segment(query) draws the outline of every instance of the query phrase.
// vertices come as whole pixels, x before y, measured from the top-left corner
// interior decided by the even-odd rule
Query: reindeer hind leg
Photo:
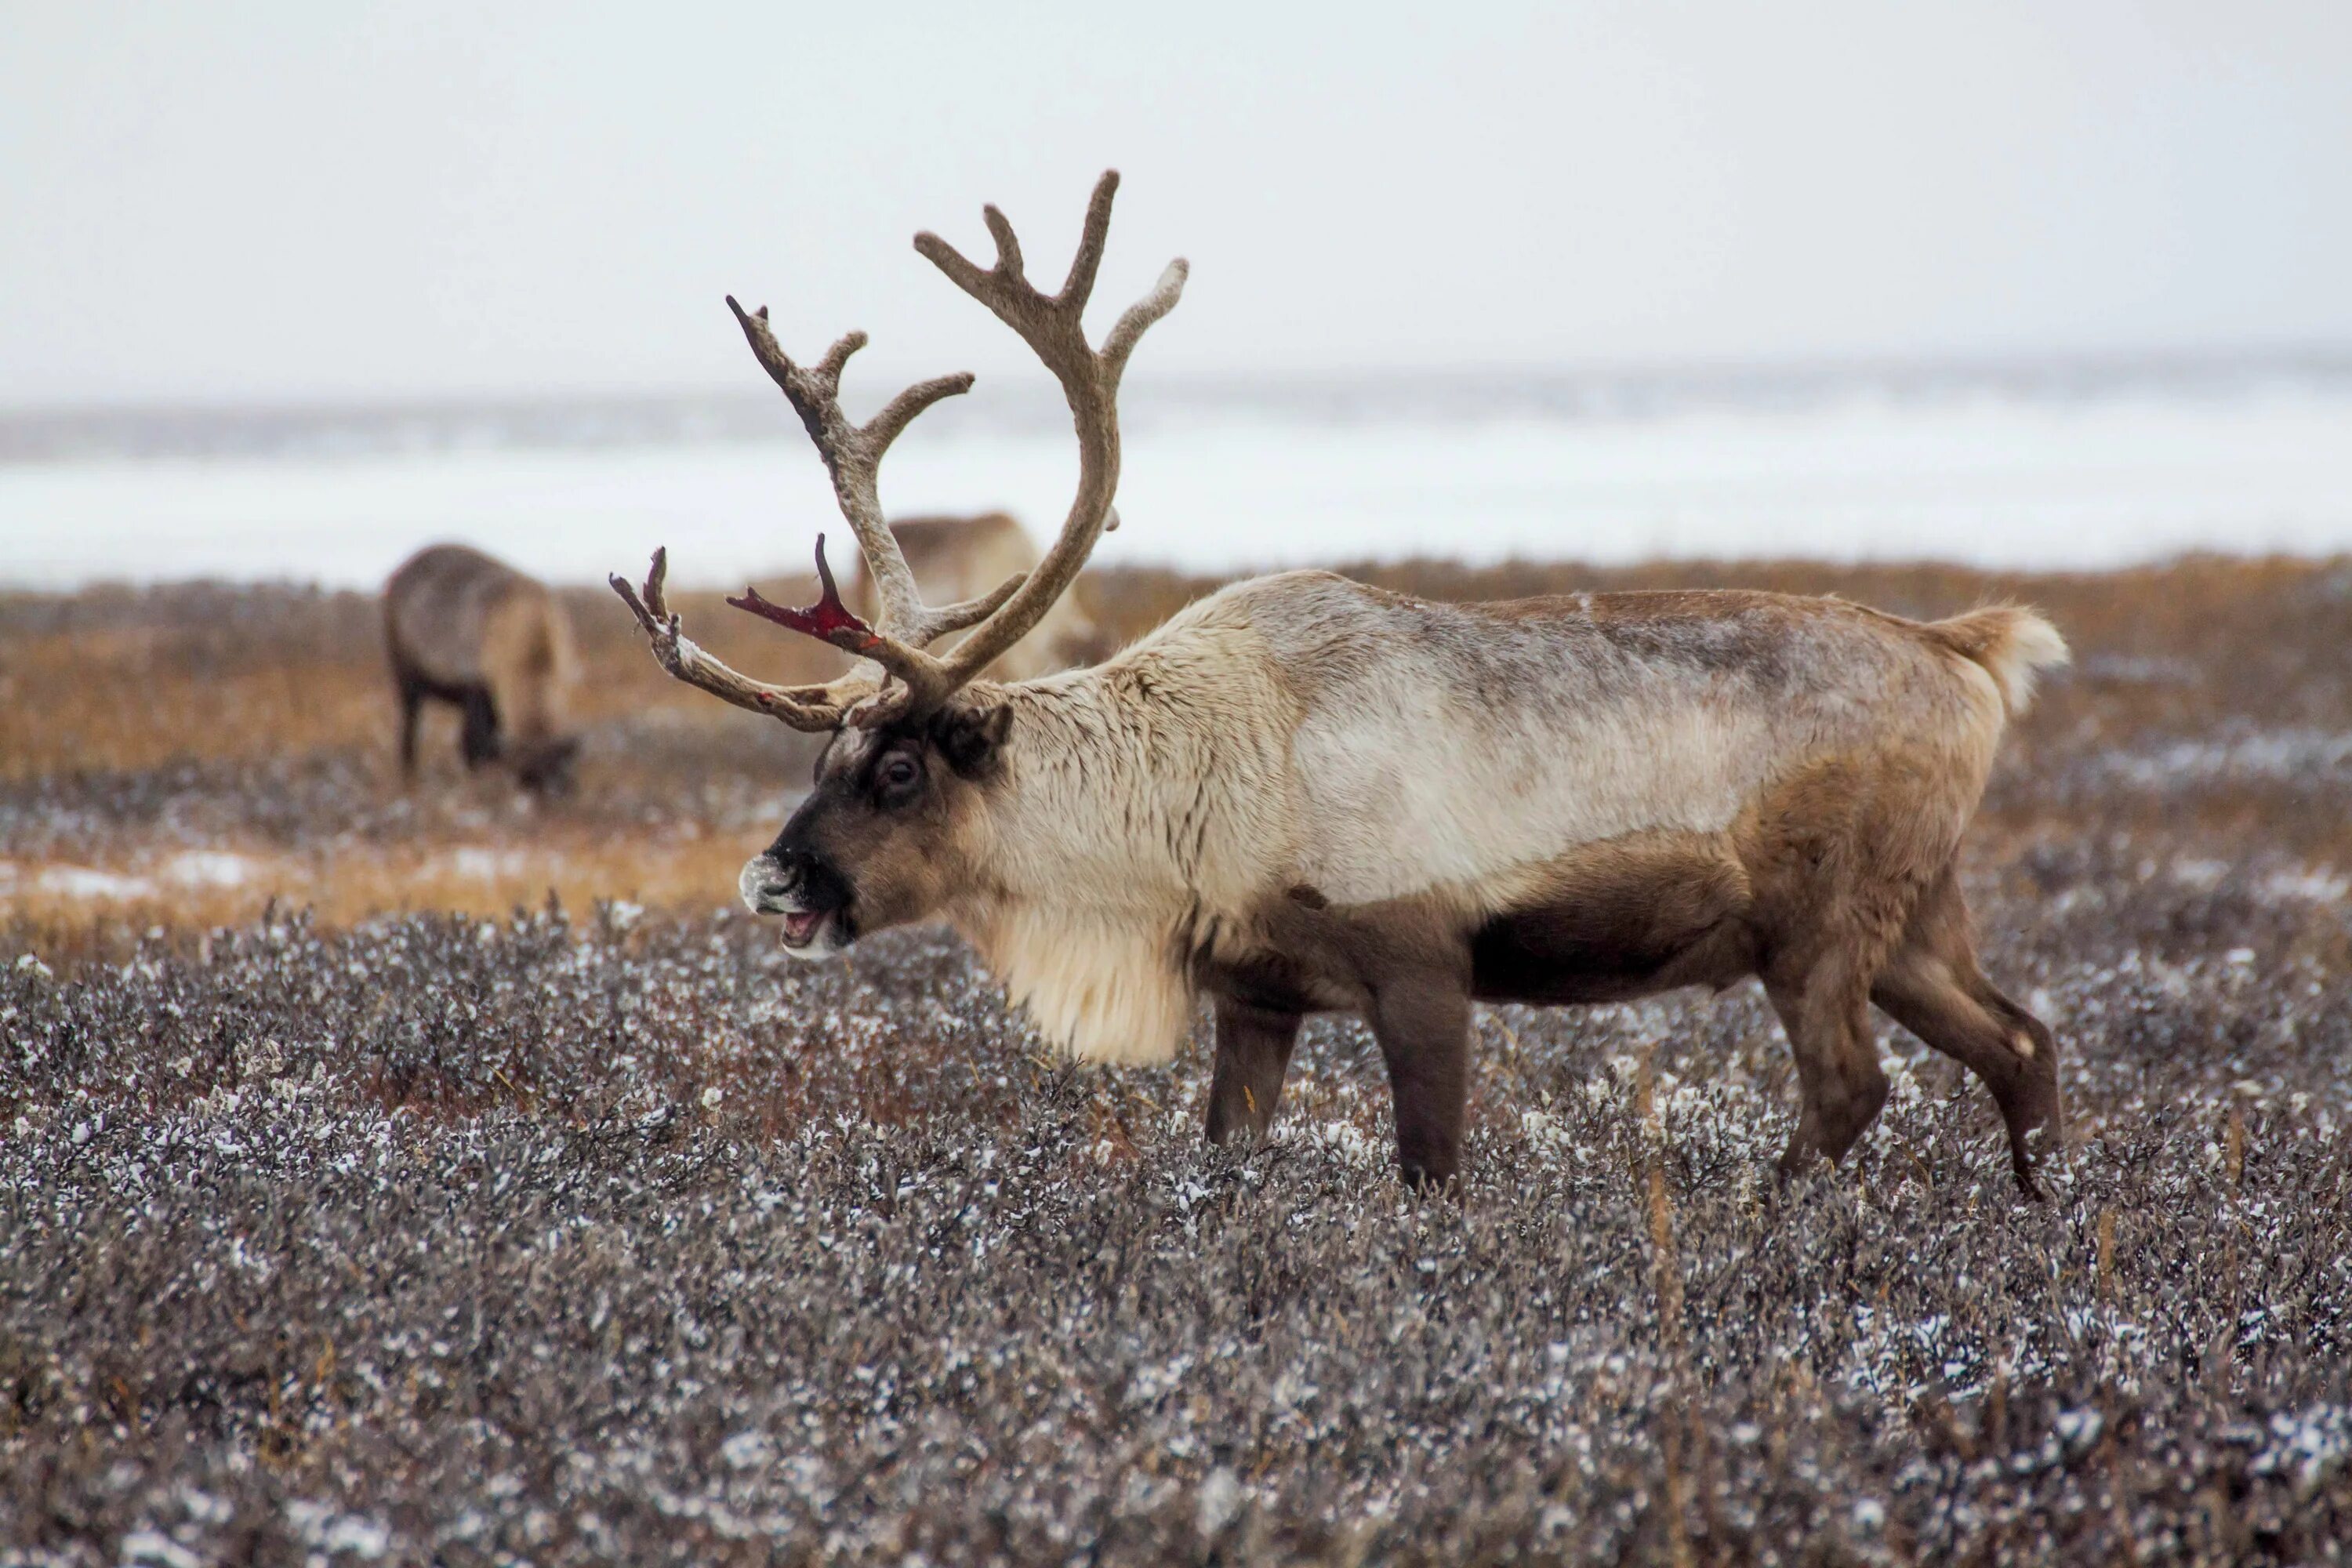
[[[1851,953],[1832,948],[1822,952],[1806,966],[1774,966],[1765,976],[1765,989],[1790,1040],[1801,1087],[1801,1115],[1780,1163],[1783,1175],[1798,1173],[1819,1156],[1838,1163],[1877,1116],[1890,1089],[1867,1020],[1868,979]]]
[[[2003,1119],[2017,1182],[2027,1196],[2042,1196],[2029,1136],[2039,1131],[2053,1144],[2063,1134],[2063,1106],[2059,1089],[2057,1041],[2046,1025],[1999,991],[1981,973],[1968,928],[1966,906],[1948,867],[1916,909],[1903,942],[1873,985],[1872,999],[1886,1014],[1932,1047],[1959,1061],[1985,1084]]]
[[[1877,1053],[1869,1005],[1881,973],[1903,942],[1925,895],[1948,863],[1965,815],[1942,756],[1895,752],[1874,759],[1832,758],[1787,782],[1744,833],[1743,858],[1760,894],[1761,980],[1790,1040],[1802,1097],[1802,1112],[1781,1165],[1785,1174],[1820,1155],[1839,1162],[1880,1112],[1890,1088]]]

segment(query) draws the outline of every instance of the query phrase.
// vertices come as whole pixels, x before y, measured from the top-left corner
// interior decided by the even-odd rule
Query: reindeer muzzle
[[[849,910],[854,899],[846,881],[821,857],[809,851],[772,850],[749,860],[740,874],[738,886],[744,902],[754,913],[782,918],[783,946],[796,955],[823,956],[848,946],[856,935]]]

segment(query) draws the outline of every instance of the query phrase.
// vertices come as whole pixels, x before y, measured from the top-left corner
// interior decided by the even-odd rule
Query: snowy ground
[[[1820,394],[1558,408],[1531,399],[1467,408],[1400,401],[1381,384],[1321,403],[1138,405],[1125,443],[1121,530],[1101,546],[1103,564],[1165,564],[1204,573],[1432,554],[1473,562],[1793,557],[1830,561],[1937,559],[2011,569],[2098,569],[2198,551],[2326,554],[2352,551],[2352,377],[2210,386],[2127,385],[2082,398],[1969,386],[1901,398],[1865,385]],[[597,584],[667,542],[683,582],[735,587],[751,574],[802,563],[815,532],[840,525],[819,466],[780,405],[749,430],[644,444],[509,447],[445,432],[453,445],[313,444],[290,454],[68,458],[0,464],[0,586],[67,587],[91,581],[225,576],[373,587],[414,548],[461,538],[555,581]],[[917,425],[885,469],[885,500],[899,514],[1005,508],[1043,530],[1066,507],[1075,459],[1066,425],[1046,416]]]
[[[24,1562],[908,1560],[1478,1561],[1521,1555],[1898,1563],[1935,1558],[2326,1561],[2352,1533],[2350,997],[2315,952],[2341,951],[2337,913],[2228,873],[2203,888],[2093,856],[1980,892],[1994,966],[2065,1035],[2075,1144],[2048,1206],[2018,1203],[1984,1097],[1907,1039],[1891,1040],[1895,1096],[1852,1168],[1777,1190],[1765,1169],[1788,1127],[1786,1053],[1757,997],[1485,1016],[1470,1183],[1457,1200],[1416,1199],[1392,1182],[1377,1057],[1357,1025],[1312,1028],[1273,1146],[1235,1160],[1197,1147],[1204,1060],[1118,1077],[1049,1064],[960,947],[931,934],[878,938],[844,968],[807,970],[740,918],[387,919],[337,936],[287,921],[148,945],[71,979],[28,957],[0,973],[9,1085],[0,1102],[0,1535]]]
[[[1768,1172],[1792,1113],[1787,1047],[1753,988],[1610,1009],[1481,1012],[1468,1181],[1458,1199],[1415,1199],[1391,1179],[1387,1089],[1359,1025],[1312,1025],[1270,1147],[1234,1159],[1198,1147],[1206,1050],[1149,1072],[1055,1064],[958,943],[936,931],[884,935],[837,966],[796,965],[730,900],[734,866],[765,839],[807,760],[766,727],[709,700],[677,705],[618,616],[582,623],[599,688],[580,797],[551,812],[439,770],[414,792],[390,774],[388,712],[362,600],[247,589],[0,602],[0,1563],[782,1562],[1581,1561],[2342,1561],[2352,1510],[2352,567],[2203,561],[2146,574],[1999,582],[1955,573],[1689,566],[1638,574],[1643,583],[1765,582],[1934,614],[2008,592],[2042,603],[2081,656],[2011,737],[1966,860],[1989,969],[2060,1031],[2072,1135],[2049,1205],[2019,1203],[1986,1097],[1897,1029],[1882,1034],[1895,1094],[1849,1167],[1777,1188]],[[1489,595],[1605,581],[1423,565],[1407,586]],[[1139,576],[1097,585],[1136,615],[1198,590]]]

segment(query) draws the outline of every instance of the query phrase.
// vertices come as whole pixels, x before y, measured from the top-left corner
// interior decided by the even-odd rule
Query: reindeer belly
[[[1479,999],[1544,1004],[1613,1001],[1690,984],[1726,984],[1751,971],[1754,957],[1748,883],[1724,834],[1651,831],[1582,846],[1534,870],[1501,911],[1488,918],[1471,933],[1472,990]]]

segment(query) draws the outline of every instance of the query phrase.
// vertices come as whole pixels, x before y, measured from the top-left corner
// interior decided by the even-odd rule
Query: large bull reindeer
[[[971,384],[964,374],[919,384],[855,426],[836,401],[854,332],[807,368],[786,358],[761,311],[735,315],[818,447],[877,593],[871,624],[843,605],[819,540],[820,600],[797,610],[747,595],[730,602],[866,661],[826,686],[772,687],[729,669],[688,641],[664,603],[661,552],[641,594],[613,579],[674,676],[801,730],[833,732],[813,791],[740,881],[752,910],[781,916],[785,947],[817,958],[881,928],[942,916],[962,930],[1051,1041],[1091,1059],[1162,1060],[1180,1046],[1202,993],[1213,1000],[1217,1043],[1206,1130],[1213,1142],[1264,1133],[1305,1014],[1349,1009],[1368,1018],[1391,1076],[1401,1165],[1412,1180],[1450,1178],[1460,1162],[1474,999],[1594,1003],[1759,975],[1792,1043],[1801,1102],[1783,1167],[1843,1157],[1886,1097],[1869,1021],[1873,1003],[1981,1079],[2002,1113],[2018,1182],[2033,1192],[2034,1137],[2061,1131],[2055,1039],[1979,969],[1953,866],[2006,722],[2065,646],[2038,615],[2008,606],[1920,624],[1838,601],[1738,592],[1614,594],[1485,605],[1424,603],[1311,571],[1255,579],[1203,600],[1101,667],[1006,685],[977,678],[1066,592],[1115,513],[1120,374],[1141,334],[1175,305],[1186,271],[1177,261],[1094,350],[1080,325],[1106,239],[1116,176],[1097,186],[1067,281],[1050,297],[1030,285],[1010,223],[986,208],[998,260],[983,270],[928,233],[916,248],[1026,340],[1065,389],[1080,449],[1078,492],[1038,568],[967,603],[927,607],[880,511],[876,474],[888,445],[923,408]]]

